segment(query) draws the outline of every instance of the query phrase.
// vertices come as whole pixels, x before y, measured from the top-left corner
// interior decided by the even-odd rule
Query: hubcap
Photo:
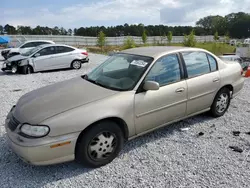
[[[88,147],[89,156],[94,160],[102,160],[108,158],[114,151],[117,143],[116,142],[116,136],[109,132],[104,132],[94,137],[91,141]]]
[[[223,113],[226,109],[228,105],[228,102],[229,98],[227,94],[226,93],[222,93],[218,98],[216,105],[216,109],[219,113]]]
[[[78,69],[80,68],[81,64],[81,62],[77,61],[76,60],[73,64],[73,68]]]

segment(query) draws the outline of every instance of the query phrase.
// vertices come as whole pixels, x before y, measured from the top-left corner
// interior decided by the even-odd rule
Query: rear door
[[[75,49],[65,46],[56,46],[56,55],[55,53],[54,58],[53,60],[55,64],[55,67],[58,68],[68,68],[70,67],[72,62],[74,59]]]
[[[56,65],[55,67],[56,64],[54,60],[53,55],[55,54],[56,50],[54,46],[49,46],[51,47],[46,47],[42,49],[35,54],[34,55],[33,59],[34,67],[36,71],[51,70],[55,69]],[[37,57],[35,56],[38,55]]]
[[[204,110],[210,107],[217,92],[220,86],[220,77],[217,62],[215,58],[211,55],[201,51],[190,51],[188,52],[182,52],[181,54],[185,63],[186,70],[187,76],[188,96],[187,109],[187,116]]]

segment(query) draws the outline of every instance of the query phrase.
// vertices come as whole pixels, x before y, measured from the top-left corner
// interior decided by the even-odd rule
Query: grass
[[[216,55],[221,55],[225,53],[234,53],[235,51],[235,47],[224,43],[214,43],[210,42],[212,43],[197,43],[195,47],[204,49],[209,51],[215,54]],[[124,49],[124,46],[106,46],[101,49],[100,47],[94,46],[90,46],[92,47],[87,47],[87,49],[89,52],[103,54],[107,54],[112,51],[119,51]],[[168,45],[171,46],[183,46],[183,44],[179,43],[172,43]],[[156,44],[154,45],[146,45],[148,46],[168,46],[165,44],[166,45],[160,44]],[[135,46],[138,47],[145,46],[145,45],[139,45]]]

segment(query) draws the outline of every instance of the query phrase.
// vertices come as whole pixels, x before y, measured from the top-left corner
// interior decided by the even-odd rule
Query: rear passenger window
[[[206,53],[202,52],[184,52],[182,53],[186,66],[189,79],[190,78],[195,77],[199,75],[204,75],[202,74],[210,73],[210,68],[207,56],[206,57]]]
[[[160,86],[162,86],[182,80],[181,79],[181,77],[179,63],[178,58],[176,54],[172,54],[174,55],[169,55],[162,57],[156,61],[154,65],[147,75],[145,80],[148,81],[154,81],[158,82]]]
[[[74,49],[69,47],[61,46],[57,46],[57,53],[65,53],[73,51]]]
[[[217,70],[217,62],[214,57],[210,56],[212,55],[207,54],[208,59],[210,64],[211,72],[213,72]]]

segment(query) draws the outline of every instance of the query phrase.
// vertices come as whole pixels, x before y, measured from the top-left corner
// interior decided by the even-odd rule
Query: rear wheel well
[[[76,145],[79,142],[84,134],[85,133],[96,124],[101,122],[104,121],[112,121],[116,123],[117,123],[117,124],[120,128],[122,131],[124,135],[124,139],[127,140],[128,138],[128,129],[127,125],[124,120],[123,120],[120,118],[115,117],[112,117],[108,118],[102,119],[93,123],[83,130],[78,137],[77,140]]]
[[[233,86],[229,84],[224,86],[220,89],[220,90],[224,88],[226,88],[230,90],[230,96],[232,96],[233,92]]]

